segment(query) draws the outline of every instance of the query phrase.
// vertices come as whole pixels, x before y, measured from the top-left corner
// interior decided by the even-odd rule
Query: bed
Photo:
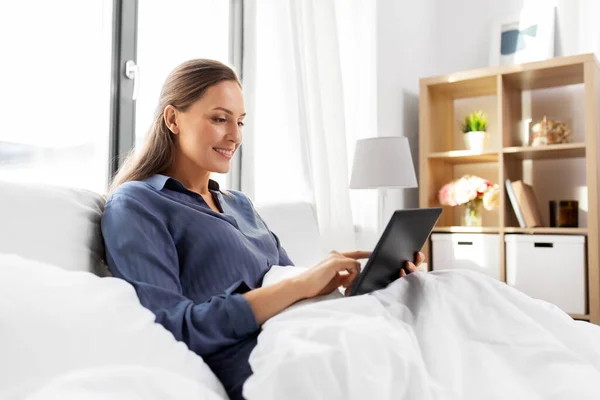
[[[340,293],[295,304],[263,325],[257,346],[249,359],[254,373],[244,385],[244,396],[250,400],[289,399],[533,399],[600,399],[600,327],[573,320],[553,305],[535,300],[495,280],[470,271],[445,271],[433,273],[415,273],[372,295],[343,298]],[[154,321],[152,313],[140,306],[132,286],[123,281],[106,276],[99,222],[104,198],[84,190],[2,183],[0,191],[0,399],[102,398],[121,399],[227,399],[224,390],[203,360]],[[259,210],[271,229],[277,233],[298,268],[273,267],[265,278],[265,286],[300,272],[322,256],[314,213],[308,204],[271,205]]]

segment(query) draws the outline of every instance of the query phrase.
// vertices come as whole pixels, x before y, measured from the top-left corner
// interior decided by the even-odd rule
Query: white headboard
[[[295,265],[300,266],[308,267],[312,266],[322,259],[326,252],[323,248],[321,243],[318,225],[314,208],[310,203],[302,202],[295,203],[273,204],[257,206],[257,210],[268,226],[270,230],[278,236],[282,245]]]

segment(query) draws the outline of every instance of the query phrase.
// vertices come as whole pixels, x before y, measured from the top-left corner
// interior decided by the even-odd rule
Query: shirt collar
[[[148,178],[143,181],[146,182],[158,191],[161,191],[168,183],[175,184],[171,187],[178,187],[181,189],[186,189],[182,183],[175,179],[165,175],[159,174],[155,174]],[[209,178],[208,188],[212,191],[220,191],[220,185],[215,181]]]
[[[144,180],[144,182],[145,182],[149,184],[155,189],[159,191],[163,189],[167,181],[171,179],[173,179],[169,177],[161,174],[155,174]]]

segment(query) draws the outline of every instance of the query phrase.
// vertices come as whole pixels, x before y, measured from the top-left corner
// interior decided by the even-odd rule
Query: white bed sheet
[[[532,299],[506,285],[480,274],[467,271],[445,271],[425,274],[416,273],[395,282],[386,289],[370,295],[316,302],[295,306],[268,321],[259,337],[259,343],[249,359],[254,373],[245,384],[244,395],[250,400],[291,399],[343,399],[347,400],[388,399],[600,399],[600,329],[595,325],[574,321],[556,307],[544,302]]]

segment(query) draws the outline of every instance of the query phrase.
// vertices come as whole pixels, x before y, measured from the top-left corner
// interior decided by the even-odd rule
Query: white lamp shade
[[[388,188],[414,188],[418,186],[408,141],[407,137],[376,137],[357,141],[350,184],[350,188],[355,189]]]

